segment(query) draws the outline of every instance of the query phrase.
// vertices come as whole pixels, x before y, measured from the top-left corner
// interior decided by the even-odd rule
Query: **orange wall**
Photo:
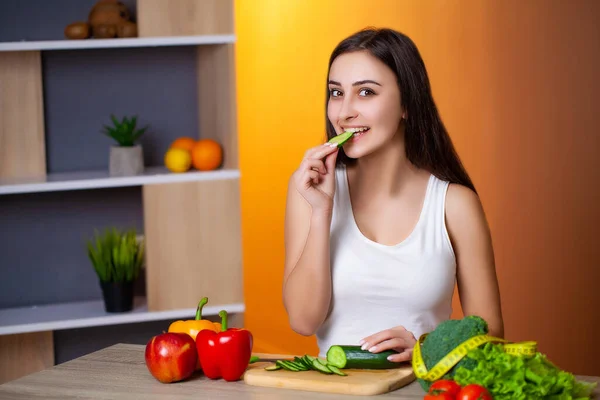
[[[600,15],[600,3],[594,0],[569,2],[557,0],[506,1],[340,0],[319,1],[236,0],[236,14],[239,129],[246,313],[246,325],[254,334],[256,351],[316,353],[315,338],[304,338],[290,331],[280,295],[284,256],[283,232],[286,183],[307,148],[324,142],[324,98],[327,61],[332,48],[347,35],[368,25],[393,27],[409,35],[418,45],[428,68],[436,102],[458,150],[479,191],[492,229],[508,340],[538,340],[540,350],[564,368],[576,373],[600,375],[600,350],[594,341],[600,328],[600,246],[595,245],[595,229],[600,224],[599,195],[600,162],[593,158],[600,147],[599,133],[593,118],[599,109],[596,94],[600,89],[595,72],[600,70],[600,33],[594,22]],[[457,301],[455,316],[461,315]]]

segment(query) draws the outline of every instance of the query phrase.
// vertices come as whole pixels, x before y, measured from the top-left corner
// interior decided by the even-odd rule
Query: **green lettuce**
[[[458,367],[453,379],[462,386],[473,383],[486,387],[495,400],[534,400],[538,399],[559,400],[578,400],[589,399],[597,383],[582,382],[576,379],[573,374],[562,370],[553,364],[542,354],[538,352],[533,356],[528,357],[511,355],[505,352],[501,344],[488,343],[483,346],[472,350],[466,356],[478,364],[473,368]]]

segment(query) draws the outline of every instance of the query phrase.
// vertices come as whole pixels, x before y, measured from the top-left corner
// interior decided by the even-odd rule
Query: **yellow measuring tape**
[[[416,377],[432,382],[441,378],[461,360],[469,351],[478,347],[483,344],[491,342],[496,342],[505,343],[503,346],[505,352],[514,355],[533,356],[537,351],[537,343],[529,341],[525,342],[511,343],[503,339],[487,335],[480,335],[470,338],[462,343],[450,352],[437,363],[432,369],[428,371],[422,357],[421,350],[421,345],[427,334],[423,334],[414,346],[412,359],[413,369]]]

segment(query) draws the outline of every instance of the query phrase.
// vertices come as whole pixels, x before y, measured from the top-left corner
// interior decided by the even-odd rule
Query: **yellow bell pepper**
[[[195,341],[198,333],[202,330],[207,329],[216,332],[221,332],[221,323],[208,320],[202,320],[202,307],[208,302],[208,298],[204,297],[199,302],[194,320],[179,320],[170,324],[168,332],[175,332],[186,333],[192,337]]]

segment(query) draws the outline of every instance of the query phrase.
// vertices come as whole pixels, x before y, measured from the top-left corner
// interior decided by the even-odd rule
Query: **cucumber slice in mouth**
[[[327,142],[329,143],[333,143],[337,144],[338,147],[343,145],[345,143],[350,139],[351,139],[355,132],[351,132],[347,131],[343,133],[334,137]]]

